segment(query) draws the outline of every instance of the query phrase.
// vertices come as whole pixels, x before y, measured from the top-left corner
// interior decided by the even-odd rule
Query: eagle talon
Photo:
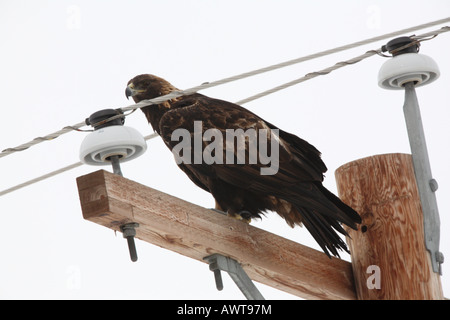
[[[248,223],[252,222],[251,221],[252,214],[248,211],[246,210],[244,210],[238,213],[243,221],[244,221]]]
[[[249,211],[243,210],[243,211],[236,213],[232,213],[228,212],[227,215],[232,218],[237,220],[242,221],[248,224],[250,224],[251,220],[251,214]]]

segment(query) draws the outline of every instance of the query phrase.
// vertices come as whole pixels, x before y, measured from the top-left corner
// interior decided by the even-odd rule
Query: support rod
[[[210,270],[214,272],[216,284],[218,290],[223,290],[223,285],[220,273],[220,270],[226,271],[230,276],[244,295],[248,300],[265,300],[264,298],[245,271],[237,261],[228,257],[224,256],[220,254],[214,254],[204,258],[210,265]]]
[[[419,106],[415,90],[415,86],[414,82],[410,82],[405,85],[405,100],[403,108],[413,160],[414,171],[416,179],[424,217],[424,227],[426,248],[430,252],[433,271],[437,273],[442,274],[441,264],[443,263],[443,254],[439,251],[440,233],[440,221],[435,192],[437,188],[437,182],[432,177],[431,169],[428,155],[426,143]]]

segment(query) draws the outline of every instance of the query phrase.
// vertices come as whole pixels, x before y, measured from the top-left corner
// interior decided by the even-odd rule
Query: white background
[[[20,1],[2,0],[0,4],[0,103],[2,115],[0,150],[12,147],[79,122],[97,110],[129,106],[124,94],[126,82],[137,74],[150,73],[163,77],[179,88],[183,89],[349,43],[450,16],[449,0],[407,1],[229,1]],[[212,273],[205,264],[141,241],[137,241],[139,262],[130,263],[126,242],[120,234],[82,219],[75,178],[99,169],[84,166],[0,197],[0,299],[113,299],[242,299],[242,295],[228,276],[224,275],[224,291],[216,291]],[[321,151],[328,170],[324,185],[336,194],[334,171],[343,164],[364,157],[383,153],[410,152],[402,110],[404,92],[383,90],[377,86],[377,74],[385,58],[374,56],[364,61],[245,105],[249,109],[276,125],[307,140]],[[422,44],[421,53],[432,56],[441,68],[441,77],[434,84],[417,89],[434,177],[440,182],[437,194],[441,218],[441,251],[449,259],[450,195],[449,143],[450,33]],[[176,166],[172,155],[158,138],[149,141],[146,154],[121,166],[125,177],[202,206],[213,207],[213,198],[195,186]],[[86,133],[72,132],[55,140],[0,159],[0,190],[78,161],[78,149]],[[380,47],[388,40],[216,88],[203,91],[206,95],[231,101],[237,101],[272,87]],[[291,229],[275,213],[254,225],[311,247],[319,248],[304,228]],[[146,135],[152,132],[142,113],[138,111],[126,119],[126,123]],[[258,288],[267,299],[298,298],[257,283]],[[450,293],[449,269],[446,261],[442,281],[445,295]],[[432,31],[440,26],[416,32]]]

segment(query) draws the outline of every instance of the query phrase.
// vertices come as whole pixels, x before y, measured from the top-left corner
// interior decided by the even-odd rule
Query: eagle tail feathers
[[[346,244],[339,235],[338,232],[346,237],[348,234],[342,226],[342,223],[356,230],[357,228],[356,224],[361,223],[361,218],[357,212],[343,202],[336,196],[325,188],[320,182],[315,185],[319,189],[322,196],[315,198],[313,202],[306,203],[300,198],[292,199],[287,199],[295,208],[298,216],[294,224],[303,224],[308,230],[328,257],[334,256],[339,257],[338,249],[350,253]]]
[[[336,230],[345,235],[347,234],[338,221],[326,216],[321,215],[313,210],[296,206],[297,211],[301,214],[301,221],[322,249],[327,256],[331,258],[331,254],[340,258],[338,250],[342,250],[349,253],[346,243],[342,239],[336,232]]]

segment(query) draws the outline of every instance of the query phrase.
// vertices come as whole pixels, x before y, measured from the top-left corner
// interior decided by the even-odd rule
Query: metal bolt
[[[438,184],[436,180],[435,179],[431,179],[429,182],[430,187],[432,192],[436,192],[438,189]]]
[[[444,263],[444,256],[442,252],[437,252],[436,255],[436,259],[438,263]]]
[[[139,223],[129,223],[121,226],[120,227],[121,232],[123,233],[123,237],[127,239],[128,248],[129,248],[130,257],[132,262],[136,262],[138,258],[134,239],[136,232],[135,228],[139,227]]]
[[[112,156],[111,155],[110,160],[112,165],[113,171],[113,173],[118,175],[123,176],[120,165],[120,156],[116,155]]]
[[[442,252],[438,251],[437,253],[436,251],[436,260],[439,266],[439,273],[442,277],[442,265],[444,262],[444,256]]]
[[[221,270],[220,270],[218,265],[217,262],[212,262],[209,267],[210,270],[214,272],[214,275],[216,287],[218,291],[222,291],[223,289],[223,283],[221,274]]]

